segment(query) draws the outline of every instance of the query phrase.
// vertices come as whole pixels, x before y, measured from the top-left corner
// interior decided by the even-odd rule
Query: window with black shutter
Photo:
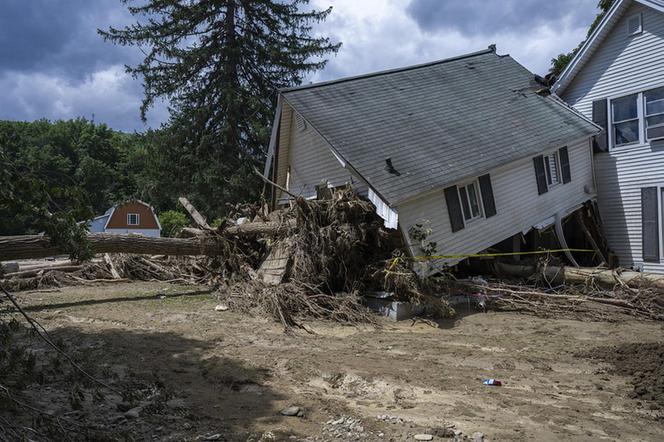
[[[457,186],[451,186],[443,190],[444,191],[452,232],[456,232],[464,228],[464,217],[463,215]]]
[[[538,194],[541,195],[548,192],[547,175],[545,169],[544,157],[541,155],[534,158],[533,159],[535,171],[536,181],[537,182]]]
[[[659,246],[659,227],[658,204],[658,187],[641,188],[641,204],[642,226],[642,242],[643,258],[644,262],[659,262],[660,255]]]
[[[594,123],[603,128],[603,132],[597,135],[593,139],[593,145],[594,151],[608,151],[608,124],[607,101],[606,99],[593,101],[592,112],[592,119]]]
[[[496,207],[492,187],[491,179],[489,174],[485,174],[487,175],[480,176],[478,180],[479,182],[481,196],[484,209],[484,214],[487,219],[497,214]]]
[[[563,184],[569,183],[571,180],[571,172],[569,158],[568,151],[567,147],[563,147],[559,150],[560,166]]]

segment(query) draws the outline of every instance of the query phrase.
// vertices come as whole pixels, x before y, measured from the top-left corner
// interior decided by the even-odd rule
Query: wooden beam
[[[183,197],[179,197],[179,201],[182,205],[188,212],[192,218],[198,226],[204,229],[211,229],[207,222],[206,218],[199,213],[195,207],[191,204],[187,198]]]
[[[235,236],[251,236],[262,235],[271,236],[286,232],[295,225],[295,220],[289,220],[285,222],[264,222],[247,223],[237,226],[232,226],[215,234],[211,231],[200,230],[201,234],[190,238],[156,238],[137,235],[95,234],[88,235],[88,240],[94,253],[120,253],[173,255],[218,255],[224,253],[224,237]],[[61,255],[64,251],[52,243],[47,236],[37,235],[12,236],[0,237],[0,261],[17,259],[40,258]]]

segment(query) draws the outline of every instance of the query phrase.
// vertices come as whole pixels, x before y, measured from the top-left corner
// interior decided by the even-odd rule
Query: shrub
[[[182,212],[174,210],[171,210],[160,213],[158,217],[162,228],[161,232],[163,236],[171,237],[177,235],[181,231],[183,227],[189,225],[189,221],[187,215]]]

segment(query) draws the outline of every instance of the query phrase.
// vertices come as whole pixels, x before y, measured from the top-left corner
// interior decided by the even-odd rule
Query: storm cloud
[[[333,12],[326,22],[315,25],[314,32],[344,43],[339,54],[332,57],[324,70],[311,74],[307,81],[320,81],[435,60],[483,49],[496,42],[500,54],[508,53],[531,70],[540,73],[547,72],[551,58],[574,47],[584,38],[588,26],[596,14],[596,0],[561,0],[554,2],[516,0],[312,0],[310,5],[319,10],[333,5]],[[22,120],[75,118],[81,116],[103,122],[116,129],[128,131],[157,127],[169,117],[166,106],[161,103],[149,112],[147,125],[140,121],[141,81],[125,73],[124,65],[136,65],[143,58],[139,48],[118,46],[105,42],[97,33],[97,28],[120,27],[134,21],[121,0],[1,0],[0,8],[0,119]]]
[[[117,46],[106,42],[97,34],[97,29],[131,23],[132,18],[119,0],[70,0],[64,1],[42,0],[3,0],[0,10],[0,90],[4,91],[0,98],[0,119],[22,120],[75,118],[80,116],[106,123],[120,130],[144,130],[148,125],[157,126],[168,116],[162,105],[149,114],[149,125],[140,122],[139,108],[142,95],[141,83],[125,73],[125,64],[136,64],[142,59],[138,48]]]
[[[586,2],[575,0],[544,1],[538,0],[474,0],[452,1],[428,0],[412,0],[405,10],[416,21],[421,28],[428,31],[444,29],[451,29],[456,30],[463,34],[493,35],[497,33],[520,33],[546,26],[561,29],[565,27],[587,27],[594,17],[596,13],[592,8],[588,8]]]

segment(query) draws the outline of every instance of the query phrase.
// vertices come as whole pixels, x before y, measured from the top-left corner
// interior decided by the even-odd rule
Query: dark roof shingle
[[[485,173],[497,167],[599,132],[597,127],[554,97],[538,95],[535,91],[542,87],[533,81],[533,74],[508,56],[498,56],[492,49],[438,62],[281,91],[285,100],[313,126],[364,179],[392,206],[426,191]],[[389,172],[385,162],[388,157],[399,175]]]

